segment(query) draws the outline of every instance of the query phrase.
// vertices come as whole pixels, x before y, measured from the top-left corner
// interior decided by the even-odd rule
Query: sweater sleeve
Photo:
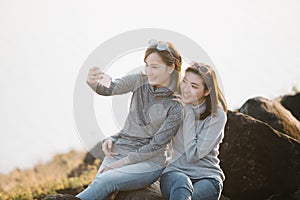
[[[131,74],[133,75],[128,75],[118,79],[114,80],[111,84],[109,88],[106,87],[101,85],[97,85],[97,86],[89,84],[88,82],[88,84],[96,93],[100,95],[107,96],[122,94],[132,91],[133,91],[138,88],[140,84],[141,86],[142,80],[142,74]],[[103,142],[106,140],[110,139],[114,142],[113,143],[120,137],[118,133],[102,140]]]
[[[183,140],[186,156],[189,163],[193,163],[204,157],[218,144],[222,141],[224,129],[226,121],[226,115],[224,111],[220,108],[215,116],[210,116],[206,118],[203,126],[200,130],[197,130],[197,122],[195,118],[195,115],[191,107],[185,107],[185,115],[183,123]]]
[[[134,91],[137,88],[142,85],[142,74],[131,74],[133,75],[128,75],[118,79],[112,81],[110,87],[108,88],[102,85],[92,85],[88,84],[97,94],[105,96],[117,95],[126,93]]]
[[[168,113],[167,117],[159,129],[154,135],[148,144],[145,145],[140,148],[135,152],[130,152],[128,155],[131,164],[135,163],[150,159],[152,157],[160,153],[164,153],[165,150],[167,146],[170,142],[172,137],[177,133],[178,128],[179,128],[182,116],[182,111],[181,106],[178,102],[174,102],[175,107],[174,105]]]

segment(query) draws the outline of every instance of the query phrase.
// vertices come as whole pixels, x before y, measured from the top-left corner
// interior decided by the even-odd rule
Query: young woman
[[[184,119],[176,135],[172,141],[172,157],[170,163],[163,172],[160,185],[164,199],[177,200],[186,200],[190,199],[199,200],[215,200],[219,199],[223,185],[224,175],[219,165],[219,161],[218,157],[219,151],[219,145],[223,139],[227,108],[226,102],[219,88],[215,72],[211,66],[194,62],[185,70],[185,75],[181,84],[181,95],[177,95],[175,100],[181,102],[184,107]]]
[[[167,148],[167,144],[170,143],[171,139],[177,131],[180,125],[182,109],[180,103],[173,101],[173,93],[178,89],[182,62],[181,57],[174,45],[168,42],[156,41],[152,41],[146,50],[144,60],[146,65],[145,74],[137,74],[129,75],[111,82],[108,88],[101,84],[102,79],[107,79],[107,75],[105,74],[97,67],[92,68],[89,73],[87,82],[92,89],[97,93],[105,96],[123,94],[129,92],[133,93],[131,101],[129,113],[126,119],[125,124],[121,131],[117,134],[105,139],[103,142],[102,148],[106,156],[104,159],[94,180],[84,191],[76,196],[83,200],[104,199],[108,199],[113,192],[131,190],[142,188],[150,185],[158,179],[166,164],[165,152]]]

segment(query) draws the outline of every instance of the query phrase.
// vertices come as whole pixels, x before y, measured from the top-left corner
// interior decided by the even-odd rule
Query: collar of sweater
[[[153,94],[151,95],[162,97],[171,95],[173,92],[170,88],[166,87],[157,88],[152,86],[149,83],[149,90],[150,94]]]
[[[201,114],[205,111],[206,107],[206,102],[204,101],[198,105],[192,105],[192,108],[195,114],[196,119],[199,120],[200,118],[200,114]]]
[[[177,85],[175,80],[173,79],[171,79],[171,81],[170,85],[166,87],[162,87],[158,88],[151,86],[148,82],[149,86],[149,90],[150,94],[151,94],[155,96],[163,97],[171,95],[176,91],[177,91]]]

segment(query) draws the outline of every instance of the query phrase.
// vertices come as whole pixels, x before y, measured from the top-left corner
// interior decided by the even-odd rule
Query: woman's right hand
[[[111,139],[108,139],[104,141],[102,145],[102,149],[105,155],[106,156],[110,158],[111,158],[116,155],[118,155],[118,153],[115,153],[111,152],[112,146],[113,143]]]
[[[98,84],[99,80],[101,80],[103,78],[104,74],[105,73],[101,71],[99,67],[96,66],[96,67],[91,68],[89,71],[87,80],[88,84],[95,86]]]

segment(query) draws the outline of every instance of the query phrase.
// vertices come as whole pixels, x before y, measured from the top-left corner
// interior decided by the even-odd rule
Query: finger
[[[181,97],[181,94],[175,93],[171,94],[176,97]]]
[[[92,71],[89,73],[93,75],[104,74],[104,72],[99,69],[99,70]]]
[[[97,66],[93,66],[95,67],[90,68],[90,71],[95,71],[101,69]]]
[[[94,79],[102,79],[104,76],[104,74],[89,74],[88,77]]]
[[[184,104],[182,100],[180,99],[173,99],[173,101],[176,101],[182,104],[183,105]]]
[[[108,148],[111,149],[112,147],[112,141],[110,139],[107,143]]]
[[[104,152],[107,151],[107,142],[105,141],[102,145],[102,149]]]
[[[109,152],[110,156],[114,156],[119,155],[119,153],[113,152]]]
[[[176,98],[172,99],[172,100],[182,103],[182,100],[181,99],[177,99]]]
[[[174,95],[174,99],[180,99],[181,101],[182,97],[181,95],[180,95]]]

